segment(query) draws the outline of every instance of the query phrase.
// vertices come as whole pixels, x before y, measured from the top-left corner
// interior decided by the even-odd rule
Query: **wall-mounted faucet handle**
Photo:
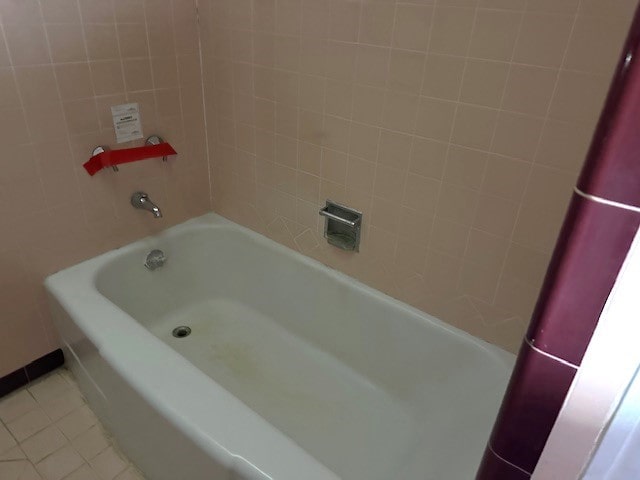
[[[155,218],[161,218],[162,216],[161,210],[150,200],[148,195],[144,192],[135,192],[131,198],[131,203],[133,207],[139,209],[143,209],[149,211],[153,214]]]
[[[148,137],[145,142],[145,145],[149,146],[150,145],[158,145],[164,143],[165,143],[161,136],[155,135],[151,135],[153,136]],[[163,156],[162,158],[163,162],[167,162],[168,161],[167,156]]]
[[[92,152],[92,157],[98,155],[102,153],[104,153],[109,150],[109,148],[105,146],[96,146]],[[113,165],[111,169],[115,172],[119,172],[119,168],[115,165]]]

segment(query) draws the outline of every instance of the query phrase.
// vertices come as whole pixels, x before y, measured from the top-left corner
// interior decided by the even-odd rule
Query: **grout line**
[[[532,473],[529,472],[518,466],[507,460],[500,455],[494,450],[492,444],[491,446],[491,442],[489,442],[488,445],[489,450],[499,459],[504,462],[531,477]]]
[[[521,36],[526,12],[524,8],[520,11],[512,11],[520,13],[520,18],[517,32],[510,57],[509,62],[505,62],[508,66],[507,73],[497,109],[496,118],[488,148],[488,153],[485,164],[480,183],[479,192],[482,192],[487,178],[487,173],[489,169],[490,156],[495,155],[494,150],[494,145],[497,134],[499,121],[501,113],[504,112],[504,104],[509,83],[514,66],[513,62],[519,41]],[[494,286],[492,298],[489,304],[494,306],[503,272],[509,252],[511,248],[511,238],[504,254],[497,280]],[[471,238],[471,233],[469,233],[465,247],[462,256],[462,263],[467,259],[469,246]],[[462,274],[461,272],[458,283],[458,290],[462,281]],[[476,207],[473,224],[478,214],[478,210]],[[529,167],[532,168],[533,162],[520,159],[530,164]],[[539,135],[542,136],[542,129]],[[483,315],[479,315],[484,320]]]
[[[116,38],[116,42],[118,54],[118,58],[120,65],[123,84],[123,93],[125,97],[125,101],[128,102],[130,101],[130,91],[127,85],[125,70],[124,59],[122,55],[122,51],[119,32],[118,27],[118,23],[116,22],[115,9],[113,2],[113,0],[102,0],[111,5],[113,16],[113,26],[115,30]],[[82,11],[80,7],[81,22],[84,23],[84,19],[82,15]]]
[[[385,113],[391,91],[389,87],[391,72],[392,51],[397,27],[398,7],[397,2],[393,7],[393,24],[391,29],[389,46],[385,45],[387,58],[386,59],[385,84],[383,88],[385,92],[381,115],[381,123],[385,123],[384,120]],[[393,204],[390,200],[376,196],[375,186],[380,173],[380,149],[382,142],[382,130],[379,130],[378,142],[376,150],[376,160],[374,164],[374,169],[373,184],[371,192],[371,201],[370,214],[373,214],[373,207],[376,197]],[[391,247],[392,251],[390,255],[391,260],[394,264],[398,253],[400,236],[397,232],[399,227],[396,227],[396,234],[394,237],[395,242]],[[408,175],[408,166],[407,172],[403,172],[403,183],[401,205],[405,194]],[[418,108],[416,108],[411,128],[412,132],[415,130],[418,114]],[[358,51],[358,47],[356,47],[356,68],[354,74],[354,80],[357,79],[357,66],[359,58]],[[391,281],[395,290],[399,289],[398,288],[395,277],[391,275]],[[361,15],[360,22],[364,17],[364,5],[361,9]],[[383,269],[381,260],[376,259]],[[361,28],[358,37],[359,42],[362,30]],[[413,138],[410,144],[413,145]],[[426,63],[426,54],[424,62]],[[407,133],[402,134],[407,136]]]
[[[639,213],[640,213],[640,207],[610,200],[597,196],[585,193],[576,186],[573,191],[580,196],[588,200],[601,204]]]
[[[530,347],[535,351],[540,354],[556,361],[564,365],[577,370],[579,369],[579,366],[572,363],[559,357],[544,351],[534,345],[532,341],[525,335],[524,340],[528,345]]]
[[[554,100],[556,96],[561,75],[568,55],[569,49],[576,25],[578,16],[578,11],[581,5],[581,0],[579,0],[578,6],[575,13],[572,14],[573,20],[568,38],[563,53],[562,59],[557,71],[554,87],[547,106],[541,131],[536,147],[526,180],[523,192],[523,197],[519,203],[518,208],[511,232],[508,238],[509,242],[513,244],[513,239],[524,205],[524,197],[529,187],[534,168],[534,160],[536,159],[542,143],[542,137],[545,129],[549,121],[549,116]],[[501,268],[493,298],[492,303],[496,301],[499,289],[503,279],[506,266],[507,256],[505,255]]]
[[[464,85],[464,79],[469,62],[473,36],[476,29],[479,8],[476,2],[474,9],[472,24],[464,58],[465,62],[461,74],[460,87],[459,85],[450,131],[446,149],[442,171],[442,177],[439,183],[436,203],[433,210],[434,211],[431,228],[429,232],[429,243],[427,246],[427,255],[425,256],[424,265],[422,269],[422,274],[428,277],[428,252],[433,250],[431,246],[432,242],[432,237],[435,230],[435,225],[436,219],[440,218],[438,215],[438,210],[441,204],[441,200],[443,192],[444,180],[449,160],[457,118],[460,107],[460,102]],[[462,263],[457,271],[456,286],[457,291],[461,280]],[[434,7],[433,17],[435,18],[437,9],[439,5],[439,0]],[[470,237],[470,228],[465,243],[467,245]],[[447,218],[442,220],[449,221]],[[454,291],[454,299],[456,294]],[[475,207],[477,208],[477,202]]]
[[[207,108],[207,97],[205,93],[205,89],[204,60],[202,42],[201,14],[199,6],[199,0],[194,0],[195,4],[198,39],[198,51],[200,66],[200,82],[202,98],[203,115],[205,143],[209,186],[209,207],[213,212],[213,190],[212,165],[213,152],[211,151],[209,139],[208,113]],[[146,9],[145,11],[145,19],[146,17]],[[253,49],[253,41],[252,43],[252,51]],[[252,59],[253,57],[253,50],[252,52]],[[252,79],[252,86],[253,84],[253,77]]]

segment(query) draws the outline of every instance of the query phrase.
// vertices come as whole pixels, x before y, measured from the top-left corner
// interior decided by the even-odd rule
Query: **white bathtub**
[[[212,213],[52,275],[46,281],[54,317],[66,350],[66,358],[92,406],[128,454],[151,480],[247,479],[300,480],[460,480],[473,479],[511,371],[514,356],[486,344],[328,268]],[[169,259],[163,267],[152,272],[143,266],[147,252],[161,248]],[[193,328],[190,337],[174,338],[171,330],[180,324]]]

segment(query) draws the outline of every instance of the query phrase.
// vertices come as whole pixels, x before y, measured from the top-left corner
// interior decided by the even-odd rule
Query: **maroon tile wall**
[[[601,117],[584,167],[578,183],[578,188],[586,193],[629,205],[640,206],[640,138],[638,131],[640,116],[640,69],[637,64],[638,60],[640,40],[640,21],[636,15],[606,103],[605,109]]]
[[[511,381],[490,441],[493,451],[502,458],[529,472],[533,471],[577,370],[572,366],[564,364],[533,349],[528,343],[524,342],[520,351]]]
[[[536,348],[578,366],[588,345],[610,291],[640,223],[640,213],[599,203],[574,194],[531,321],[526,337]]]

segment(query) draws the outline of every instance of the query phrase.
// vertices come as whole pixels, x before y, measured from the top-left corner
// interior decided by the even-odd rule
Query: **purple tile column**
[[[529,478],[535,468],[581,362],[617,276],[640,224],[640,72],[640,8],[636,14],[615,75],[583,169],[561,231],[547,274],[483,460],[477,475],[477,480],[517,480]]]

